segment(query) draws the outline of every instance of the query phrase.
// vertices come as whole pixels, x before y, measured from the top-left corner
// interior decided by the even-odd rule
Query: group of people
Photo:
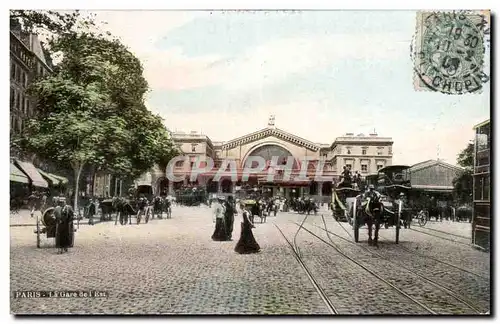
[[[338,187],[353,187],[354,189],[358,189],[360,188],[362,179],[360,174],[357,170],[354,175],[352,174],[350,166],[344,166],[341,175],[341,179],[339,183],[338,182]]]
[[[231,195],[226,199],[223,197],[219,197],[212,203],[215,219],[215,229],[211,240],[218,241],[231,241],[235,215],[237,215],[236,203]],[[243,203],[239,204],[242,212],[243,221],[241,224],[241,232],[239,240],[234,249],[237,253],[243,254],[256,253],[260,251],[260,247],[253,235],[252,228],[255,228],[253,221],[253,214],[250,206]]]

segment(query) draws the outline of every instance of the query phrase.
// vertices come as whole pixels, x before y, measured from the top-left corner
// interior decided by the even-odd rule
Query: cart
[[[333,217],[338,221],[348,221],[352,226],[351,221],[352,218],[347,215],[354,201],[361,191],[348,187],[341,187],[333,189],[331,208]]]
[[[36,234],[37,244],[37,248],[41,248],[41,236],[45,234],[47,239],[51,238],[55,239],[56,235],[57,222],[54,213],[54,207],[50,207],[43,212],[40,218],[37,214],[36,221],[36,228],[33,232]],[[71,243],[69,247],[73,247],[74,243],[74,233],[78,230],[74,226],[71,220],[70,225],[71,230],[69,234]]]
[[[380,219],[380,225],[386,228],[395,227],[395,241],[398,245],[400,233],[403,210],[403,204],[399,197],[403,193],[407,195],[411,189],[410,172],[410,167],[403,165],[395,165],[380,169],[377,176],[376,189],[381,195],[380,201],[383,206]],[[359,194],[354,201],[351,212],[347,214],[351,217],[350,223],[352,224],[355,242],[359,242],[359,229],[363,226],[367,224],[368,212],[362,204],[362,198]]]

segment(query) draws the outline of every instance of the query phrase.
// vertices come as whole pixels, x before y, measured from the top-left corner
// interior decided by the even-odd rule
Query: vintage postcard
[[[15,315],[373,315],[489,315],[491,311],[490,108],[490,12],[486,10],[409,11],[235,10],[164,11],[10,10],[10,310]]]

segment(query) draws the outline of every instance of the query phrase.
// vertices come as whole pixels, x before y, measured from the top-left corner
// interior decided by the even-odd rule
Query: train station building
[[[185,157],[185,161],[179,161],[174,165],[173,170],[177,177],[185,179],[183,181],[173,182],[168,180],[164,170],[154,170],[149,174],[144,175],[144,179],[139,179],[137,184],[152,181],[154,192],[172,192],[184,186],[194,185],[206,188],[208,192],[223,194],[234,194],[243,190],[259,190],[270,195],[277,195],[288,197],[312,196],[321,201],[330,199],[333,185],[338,181],[344,166],[350,166],[353,173],[357,171],[363,176],[376,173],[378,169],[392,164],[392,138],[379,136],[374,132],[367,135],[350,133],[337,137],[332,143],[316,143],[276,127],[272,117],[266,128],[235,138],[220,142],[212,140],[209,136],[195,132],[172,132],[173,140]],[[242,181],[241,175],[247,161],[250,156],[258,156],[264,158],[268,167],[273,157],[278,157],[281,162],[293,157],[294,163],[290,178],[285,180],[278,171],[271,183],[267,181],[268,168],[259,173],[251,174],[247,181]],[[214,169],[201,175],[192,183],[190,177],[191,171],[198,159],[206,157],[214,160]],[[229,174],[214,182],[214,177],[225,159],[236,161],[237,180]],[[306,176],[309,181],[297,181],[301,167],[300,162],[309,159]],[[315,176],[318,164],[322,165],[323,177],[326,181],[315,182]]]

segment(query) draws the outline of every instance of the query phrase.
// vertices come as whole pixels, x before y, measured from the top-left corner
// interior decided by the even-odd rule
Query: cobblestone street
[[[175,206],[172,219],[154,219],[147,224],[115,226],[113,221],[90,226],[82,224],[76,233],[75,246],[66,254],[57,256],[53,239],[42,238],[42,248],[37,249],[34,226],[13,226],[21,224],[28,225],[35,222],[24,214],[11,216],[11,292],[23,290],[78,291],[107,291],[108,298],[63,298],[11,299],[11,312],[17,314],[311,314],[330,314],[329,309],[277,228],[281,229],[288,240],[297,242],[305,265],[339,314],[475,314],[489,311],[490,293],[489,277],[490,255],[470,247],[470,223],[430,222],[424,227],[415,226],[401,231],[400,245],[394,244],[394,228],[382,229],[379,248],[368,246],[366,228],[360,231],[360,243],[353,244],[351,227],[346,223],[337,223],[328,212],[323,212],[325,223],[320,214],[309,216],[297,236],[298,225],[305,216],[292,213],[279,213],[277,217],[268,217],[266,223],[257,223],[253,234],[263,250],[259,254],[239,255],[233,249],[239,238],[241,215],[236,216],[232,242],[215,242],[210,239],[214,228],[211,210],[207,207],[183,207]],[[363,265],[377,276],[359,266]]]

